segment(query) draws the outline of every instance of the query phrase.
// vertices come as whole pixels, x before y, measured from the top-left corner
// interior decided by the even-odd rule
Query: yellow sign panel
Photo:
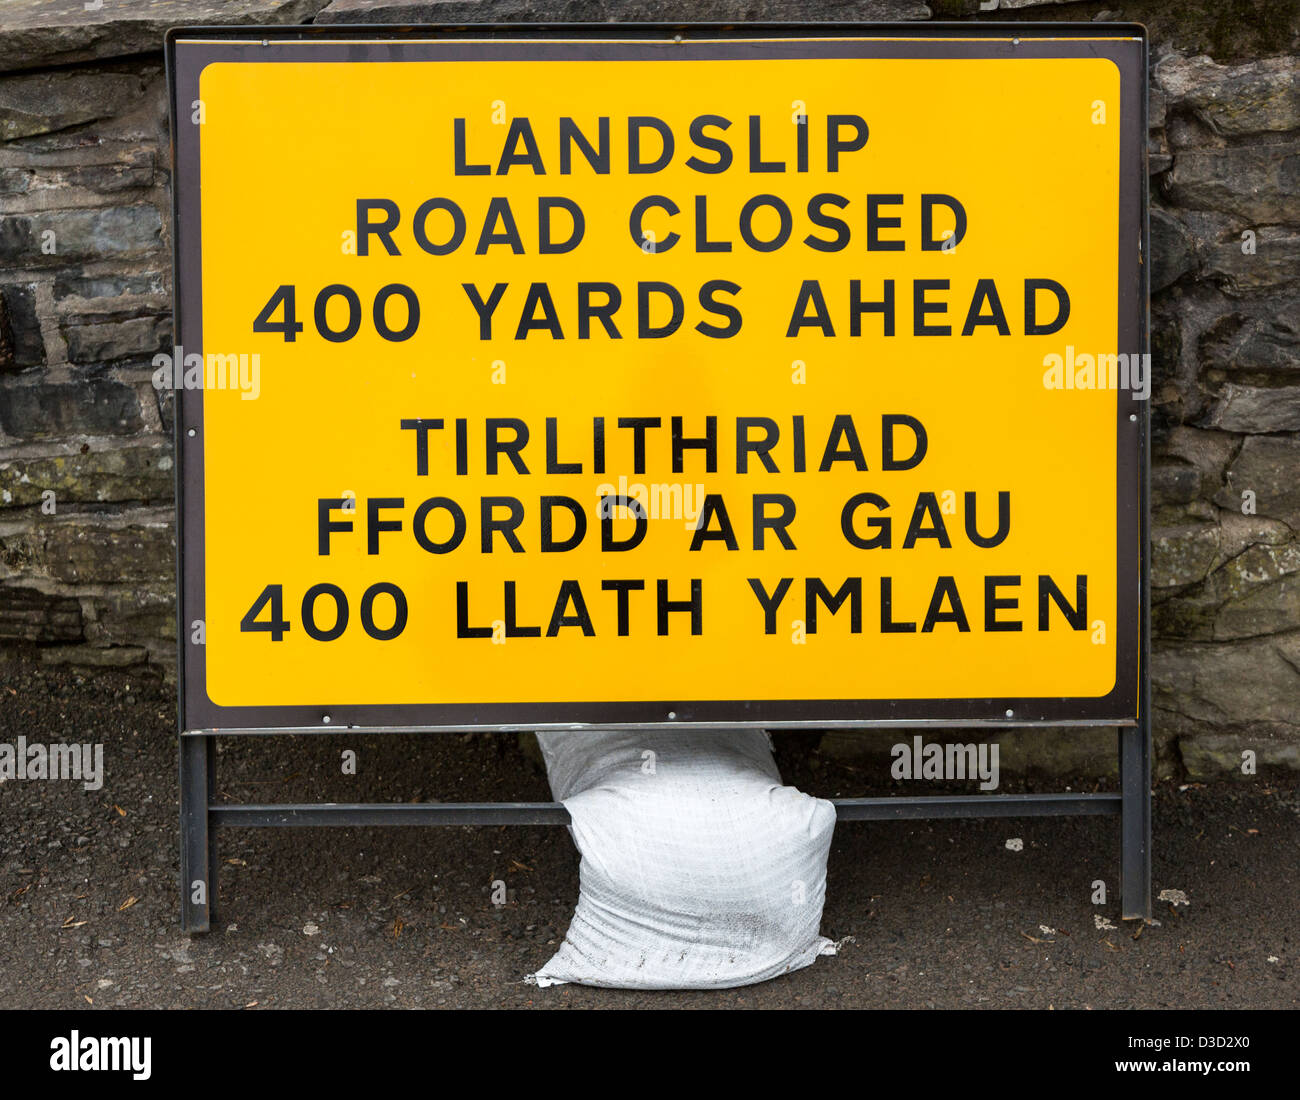
[[[399,57],[375,44],[214,45],[194,69],[193,178],[192,274],[202,309],[173,368],[202,453],[186,472],[186,491],[201,496],[202,685],[211,712],[261,725],[314,725],[317,712],[354,724],[531,722],[879,720],[894,717],[1132,717],[1136,648],[1135,437],[1128,414],[1150,381],[1137,342],[1126,346],[1126,255],[1122,134],[1136,124],[1120,64],[1105,52],[1049,43],[1027,57],[988,43],[915,43],[901,52],[868,43],[696,44],[655,54],[620,43],[541,43],[513,52],[465,43],[410,44]]]

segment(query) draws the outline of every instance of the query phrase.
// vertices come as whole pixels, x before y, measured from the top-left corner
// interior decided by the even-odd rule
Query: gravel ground
[[[549,958],[566,929],[578,889],[578,856],[566,831],[555,827],[228,830],[221,833],[220,922],[211,934],[190,939],[179,932],[175,710],[172,690],[125,672],[84,675],[15,658],[0,664],[0,742],[103,741],[106,779],[98,792],[74,782],[7,781],[0,789],[0,1008],[581,1007],[1295,1008],[1300,1003],[1294,973],[1300,881],[1300,811],[1294,774],[1280,773],[1206,787],[1163,785],[1156,790],[1153,889],[1181,891],[1188,903],[1158,902],[1155,925],[1118,920],[1118,824],[1098,818],[846,823],[836,828],[823,933],[843,941],[840,955],[761,986],[717,992],[642,993],[567,986],[538,991],[521,980]],[[217,766],[220,797],[237,801],[548,800],[545,777],[510,735],[224,739]],[[787,781],[823,796],[889,793],[887,782],[816,754],[814,737],[778,736],[778,758]],[[357,751],[358,776],[341,775],[341,750]],[[507,882],[508,905],[491,905],[491,883]],[[1106,905],[1091,902],[1097,878],[1111,890]]]

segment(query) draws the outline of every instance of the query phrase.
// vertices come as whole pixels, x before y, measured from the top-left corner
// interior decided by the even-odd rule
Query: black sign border
[[[718,59],[742,57],[975,57],[982,58],[1108,56],[1121,73],[1118,347],[1149,352],[1146,149],[1148,48],[1145,28],[1135,24],[1006,23],[772,24],[623,24],[403,26],[333,24],[320,26],[174,28],[166,36],[172,143],[175,344],[202,349],[199,143],[186,106],[197,99],[201,68],[236,51],[256,50],[255,63],[302,59],[299,44],[312,42],[312,61],[427,61],[430,46],[445,60],[536,59],[540,48],[548,59]],[[912,726],[1131,726],[1137,724],[1140,686],[1149,678],[1149,494],[1149,401],[1117,390],[1117,566],[1116,681],[1110,693],[1099,697],[819,700],[663,700],[456,704],[355,704],[220,706],[206,695],[205,647],[190,643],[190,623],[205,619],[203,432],[202,392],[180,389],[174,408],[177,513],[178,683],[181,731],[264,732],[358,729],[369,732],[648,727],[862,728]]]

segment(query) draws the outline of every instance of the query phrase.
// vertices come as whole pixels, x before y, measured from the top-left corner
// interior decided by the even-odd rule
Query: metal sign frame
[[[745,727],[781,729],[956,728],[998,729],[1048,725],[1117,728],[1121,790],[1115,793],[891,797],[834,800],[839,820],[1087,814],[1120,816],[1122,916],[1127,919],[1150,917],[1150,684],[1149,403],[1122,389],[1117,396],[1117,612],[1126,622],[1118,633],[1116,685],[1109,696],[1094,700],[1041,699],[792,701],[749,705],[742,720],[735,720],[737,702],[590,703],[570,721],[545,721],[547,707],[534,704],[218,707],[206,697],[202,655],[178,629],[179,673],[182,929],[205,932],[215,919],[217,826],[316,826],[466,824],[567,824],[569,815],[559,803],[443,804],[228,804],[215,802],[215,741],[217,736],[298,733],[368,733],[483,730]],[[1146,141],[1148,53],[1145,28],[1135,24],[981,23],[901,24],[596,24],[419,26],[345,25],[173,29],[165,36],[172,143],[175,343],[193,348],[202,347],[198,219],[197,141],[178,126],[179,106],[196,100],[198,66],[177,67],[178,40],[258,45],[273,52],[299,42],[338,43],[333,60],[345,60],[358,44],[403,43],[417,38],[472,43],[492,57],[539,41],[604,51],[612,42],[635,51],[704,38],[734,47],[755,40],[788,42],[794,56],[807,55],[801,40],[872,39],[903,57],[923,41],[927,56],[970,56],[968,42],[982,42],[997,57],[1088,55],[1099,38],[1140,43],[1140,62],[1120,64],[1123,126],[1120,137],[1120,344],[1149,352]],[[176,581],[182,628],[192,612],[203,618],[202,392],[178,390],[174,416],[178,526]],[[1136,699],[1136,718],[1116,721],[1116,702]]]

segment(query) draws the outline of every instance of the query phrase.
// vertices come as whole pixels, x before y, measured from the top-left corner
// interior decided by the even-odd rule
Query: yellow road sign
[[[982,38],[623,42],[615,40],[177,41],[179,338],[155,381],[177,389],[182,457],[186,712],[193,727],[755,721],[769,725],[923,719],[1126,720],[1137,712],[1140,439],[1150,381],[1141,314],[1142,43],[1115,39],[1020,42]]]

